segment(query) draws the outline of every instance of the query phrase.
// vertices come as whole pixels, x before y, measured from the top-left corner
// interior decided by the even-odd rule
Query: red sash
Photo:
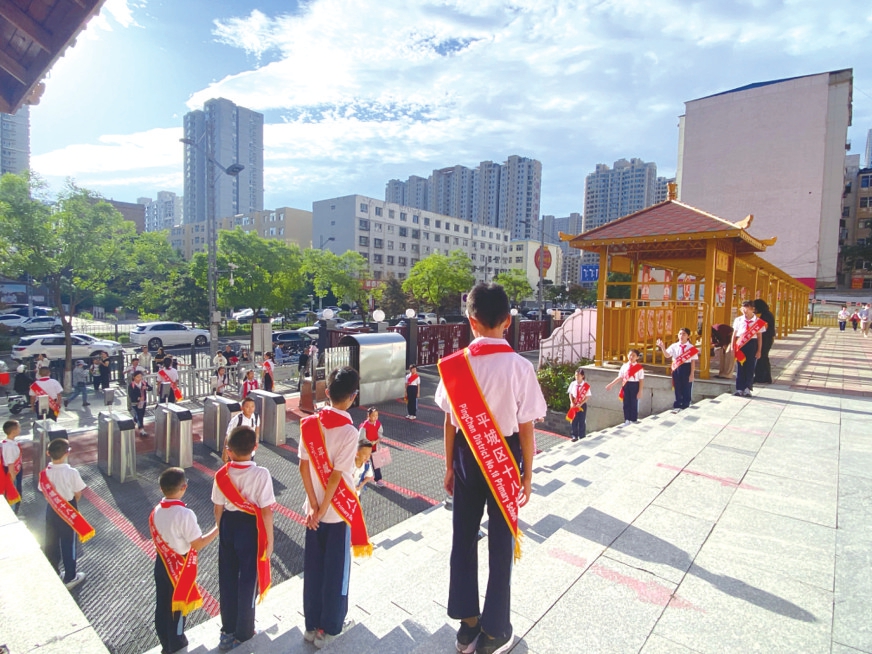
[[[270,561],[266,554],[267,536],[261,508],[245,498],[235,486],[229,476],[230,467],[241,468],[247,467],[229,462],[215,473],[215,481],[219,489],[225,497],[229,501],[241,511],[256,516],[258,538],[257,561],[258,585],[258,604],[262,601],[271,586],[271,570]]]
[[[86,542],[95,535],[95,530],[72,504],[59,495],[47,475],[47,469],[40,472],[39,484],[47,502],[52,508],[77,534],[82,542]],[[48,467],[52,467],[50,463]]]
[[[365,436],[373,445],[372,450],[373,452],[377,451],[377,445],[376,443],[379,439],[379,430],[381,427],[380,421],[373,423],[367,420],[362,423],[361,427],[365,430]]]
[[[698,355],[699,353],[698,349],[694,346],[691,345],[689,349],[685,351],[680,355],[673,358],[671,365],[671,370],[674,371],[679,367],[685,363],[689,362],[692,358],[694,356]]]
[[[746,361],[746,356],[740,349],[766,327],[766,321],[759,319],[752,322],[741,336],[737,337],[735,356],[736,361],[742,364]]]
[[[571,422],[578,413],[584,411],[583,402],[590,390],[590,386],[586,381],[582,385],[577,386],[575,402],[570,408],[566,415],[566,420]]]
[[[263,361],[263,375],[265,376],[269,375],[271,378],[273,375],[273,364],[271,360],[267,359]]]
[[[183,397],[182,393],[179,388],[176,382],[172,381],[166,370],[162,368],[158,371],[158,375],[162,381],[170,383],[174,395],[175,401],[181,401]]]
[[[333,466],[327,452],[324,429],[336,428],[346,424],[353,425],[351,420],[326,407],[316,415],[306,417],[301,422],[301,440],[310,458],[310,466],[321,485],[326,488]],[[353,556],[371,556],[373,547],[369,540],[367,529],[357,493],[343,478],[340,482],[333,496],[331,505],[345,522],[350,526],[352,550]]]
[[[259,388],[259,384],[257,380],[244,380],[243,382],[242,397],[243,399],[248,396],[250,392]]]
[[[520,542],[521,533],[518,527],[518,495],[521,489],[519,468],[504,437],[500,432],[471,367],[470,357],[514,351],[508,343],[493,344],[480,342],[439,360],[438,369],[456,422],[463,426],[462,431],[515,539],[514,559],[519,559],[521,555]]]
[[[407,386],[414,384],[419,380],[419,376],[416,372],[415,374],[410,375],[406,383]]]
[[[16,443],[19,449],[19,455],[15,462],[9,464],[5,462],[2,451],[2,447],[0,447],[0,468],[4,467],[8,468],[6,475],[2,473],[0,469],[0,495],[5,497],[11,506],[21,501],[21,497],[15,485],[15,478],[22,467],[20,444]]]
[[[40,381],[44,381],[46,379],[41,379],[36,381],[30,386],[30,390],[33,391],[35,396],[47,396],[49,399],[49,407],[56,416],[60,411],[60,404],[55,397],[49,396],[47,392],[43,389],[39,383]]]
[[[155,548],[163,563],[174,588],[172,596],[172,612],[180,611],[184,616],[203,605],[203,600],[196,583],[198,554],[192,547],[184,557],[172,549],[159,533],[154,522],[154,509],[149,516],[149,525],[151,536],[155,544]],[[172,506],[186,506],[181,500],[162,500],[159,505],[163,508],[168,508]]]
[[[628,379],[636,374],[644,368],[640,363],[636,363],[631,365],[628,369],[625,377],[623,377],[625,384]],[[619,399],[624,399],[624,391],[623,384],[619,392]]]

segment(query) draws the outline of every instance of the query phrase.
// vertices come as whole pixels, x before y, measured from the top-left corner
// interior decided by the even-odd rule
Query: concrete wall
[[[778,237],[778,242],[762,256],[795,278],[829,288],[834,285],[847,127],[850,123],[852,75],[851,70],[807,76],[711,96],[686,103],[686,114],[680,121],[678,173],[680,200],[730,221],[737,221],[752,213],[756,218],[749,231],[758,238]]]
[[[86,652],[90,654],[108,653],[101,640],[63,584],[57,573],[53,572],[39,545],[25,525],[17,519],[6,501],[0,501],[0,543],[4,544],[0,552],[0,645],[6,646],[11,653],[32,652]]]

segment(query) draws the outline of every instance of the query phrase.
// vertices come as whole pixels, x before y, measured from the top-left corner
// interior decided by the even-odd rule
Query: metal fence
[[[441,358],[466,347],[470,341],[470,329],[468,323],[461,323],[457,324],[431,325],[419,325],[418,332],[418,354],[417,361],[418,365],[427,365],[436,364]]]

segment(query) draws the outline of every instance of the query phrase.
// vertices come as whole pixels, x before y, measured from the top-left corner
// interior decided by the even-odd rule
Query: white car
[[[420,323],[432,325],[441,324],[446,324],[447,322],[445,318],[437,319],[437,315],[434,313],[418,313],[417,318]]]
[[[209,343],[210,334],[208,330],[188,327],[180,323],[174,322],[161,321],[155,322],[138,324],[130,333],[130,342],[138,346],[147,345],[150,350],[156,350],[162,346],[192,345],[204,346]]]
[[[25,317],[12,313],[7,313],[3,314],[0,314],[0,326],[4,326],[11,331],[16,331],[17,329],[26,319]]]
[[[44,354],[51,360],[61,359],[65,357],[65,340],[63,335],[44,335],[40,336],[25,336],[13,347],[11,357],[16,360],[20,360]],[[97,339],[89,335],[73,333],[71,337],[72,356],[73,360],[82,359],[88,361],[95,356],[99,356],[100,352],[105,351],[111,356],[116,356],[122,353],[122,345],[117,342]]]
[[[60,333],[63,331],[63,325],[60,317],[46,316],[27,318],[18,325],[17,330],[18,334],[47,332]]]

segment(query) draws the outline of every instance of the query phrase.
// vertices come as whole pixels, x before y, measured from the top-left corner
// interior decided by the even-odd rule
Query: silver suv
[[[11,357],[16,360],[21,360],[43,354],[53,360],[65,358],[65,343],[63,335],[44,335],[42,336],[23,336],[12,349]],[[80,359],[87,359],[98,356],[100,352],[105,351],[111,356],[116,356],[122,353],[122,346],[119,342],[101,340],[85,334],[72,333],[71,337],[72,355],[73,360]]]

